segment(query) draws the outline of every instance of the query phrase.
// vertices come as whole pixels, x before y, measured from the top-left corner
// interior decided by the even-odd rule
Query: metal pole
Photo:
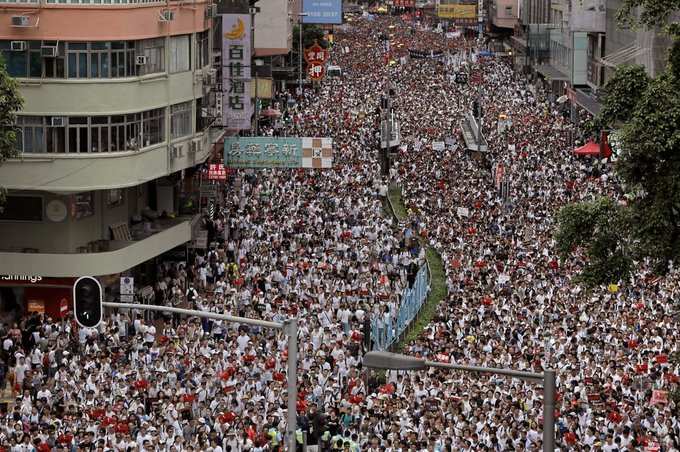
[[[102,306],[123,309],[132,309],[148,311],[158,311],[174,313],[204,318],[208,318],[237,323],[241,323],[256,326],[280,330],[284,329],[285,325],[281,323],[249,318],[234,316],[203,311],[185,309],[172,307],[151,305],[123,303],[111,302],[102,302]]]
[[[554,426],[555,422],[554,415],[555,408],[556,376],[554,370],[544,370],[543,387],[544,385],[543,426],[543,452],[554,452],[555,448]]]
[[[453,364],[429,361],[425,361],[425,366],[430,367],[444,368],[468,372],[485,373],[490,373],[530,380],[544,380],[544,374],[532,372],[520,371],[510,369],[494,368],[476,366],[472,366]]]
[[[288,336],[288,372],[287,385],[288,397],[287,420],[287,439],[289,452],[295,452],[297,443],[296,439],[297,393],[297,368],[298,356],[297,342],[298,336],[297,319],[293,318],[286,321],[283,328]]]
[[[255,63],[255,20],[256,8],[251,7],[249,12],[251,17],[251,61],[250,63],[254,69],[251,70],[251,78],[254,74],[255,82],[255,106],[254,110],[255,114],[254,129],[254,136],[258,136],[259,126],[258,96],[257,89],[257,67]]]
[[[302,92],[302,62],[303,40],[303,33],[302,26],[303,28],[302,9],[302,1],[300,1],[300,12],[298,17],[299,35],[299,53],[298,57],[299,61],[299,69],[298,88],[300,91],[300,95]]]

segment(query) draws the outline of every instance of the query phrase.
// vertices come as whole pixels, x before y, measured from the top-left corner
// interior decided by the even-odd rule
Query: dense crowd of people
[[[304,92],[284,115],[283,134],[334,138],[333,170],[238,170],[229,177],[219,214],[211,221],[209,247],[184,265],[160,267],[156,302],[273,321],[299,317],[298,444],[321,450],[374,451],[416,451],[541,450],[543,388],[533,382],[436,370],[416,373],[389,372],[380,384],[361,368],[361,355],[394,323],[402,293],[425,258],[425,245],[435,247],[445,263],[448,291],[432,322],[404,351],[430,360],[537,371],[550,368],[557,370],[556,433],[560,451],[679,450],[677,408],[666,392],[677,383],[678,368],[669,357],[678,352],[677,318],[670,316],[679,291],[677,271],[659,280],[642,264],[634,278],[607,289],[586,291],[573,281],[583,258],[560,262],[553,247],[554,213],[562,204],[599,194],[621,196],[607,164],[597,167],[572,157],[569,139],[573,127],[540,90],[515,74],[506,62],[476,57],[463,37],[452,38],[393,17],[354,20],[337,31],[333,63],[343,68],[344,76]],[[73,321],[31,314],[0,331],[7,381],[17,398],[0,422],[0,446],[12,451],[91,450],[114,451],[265,451],[285,448],[287,338],[281,332],[213,320],[175,317],[149,321],[137,312],[114,312],[95,330],[79,328]],[[478,91],[475,86],[456,84],[450,76],[463,66],[481,74],[484,126],[491,151],[483,162],[466,153],[458,125]],[[392,86],[403,145],[389,177],[382,177],[377,152],[380,96]],[[401,223],[385,212],[384,199],[389,182],[402,187],[409,218]],[[427,41],[457,58],[409,60],[406,51]],[[502,165],[510,190],[500,197],[490,168]],[[495,129],[501,112],[513,122],[502,134]],[[382,32],[394,43],[385,65]],[[443,150],[433,142],[448,142]]]

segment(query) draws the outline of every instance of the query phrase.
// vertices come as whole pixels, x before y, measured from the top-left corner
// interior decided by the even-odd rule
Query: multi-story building
[[[513,30],[518,22],[520,5],[521,3],[516,0],[491,0],[489,4],[489,18],[492,25],[497,28],[502,29],[508,29],[508,31]]]
[[[223,128],[210,128],[209,87],[214,84],[212,23],[217,9],[207,0],[179,1],[131,0],[0,0],[0,49],[10,74],[17,78],[25,104],[19,115],[18,156],[0,165],[0,184],[9,190],[6,206],[0,216],[0,275],[33,275],[41,278],[116,275],[191,240],[195,217],[196,209],[184,209],[196,203],[180,203],[185,182],[190,180],[195,167],[207,159]]]

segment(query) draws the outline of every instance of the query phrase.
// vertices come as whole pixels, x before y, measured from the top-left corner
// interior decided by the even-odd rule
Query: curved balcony
[[[22,154],[22,158],[7,160],[0,168],[0,179],[5,188],[17,190],[38,190],[59,193],[71,193],[94,190],[100,190],[135,186],[194,166],[205,161],[209,155],[216,137],[210,137],[207,132],[188,139],[178,140],[172,143],[153,146],[136,151],[101,153],[67,154]]]
[[[97,241],[97,247],[81,249],[79,253],[4,252],[0,252],[0,274],[40,275],[44,277],[61,277],[96,276],[120,273],[187,242],[192,239],[192,230],[196,229],[199,217],[195,216],[157,222],[156,228],[141,235],[130,235],[129,240],[109,240]],[[102,249],[108,249],[108,251],[97,251]]]

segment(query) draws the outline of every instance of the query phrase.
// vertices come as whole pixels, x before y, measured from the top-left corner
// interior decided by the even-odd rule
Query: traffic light
[[[88,276],[82,276],[75,282],[73,290],[74,316],[80,326],[88,328],[94,328],[102,321],[102,289],[100,283],[95,278]]]

